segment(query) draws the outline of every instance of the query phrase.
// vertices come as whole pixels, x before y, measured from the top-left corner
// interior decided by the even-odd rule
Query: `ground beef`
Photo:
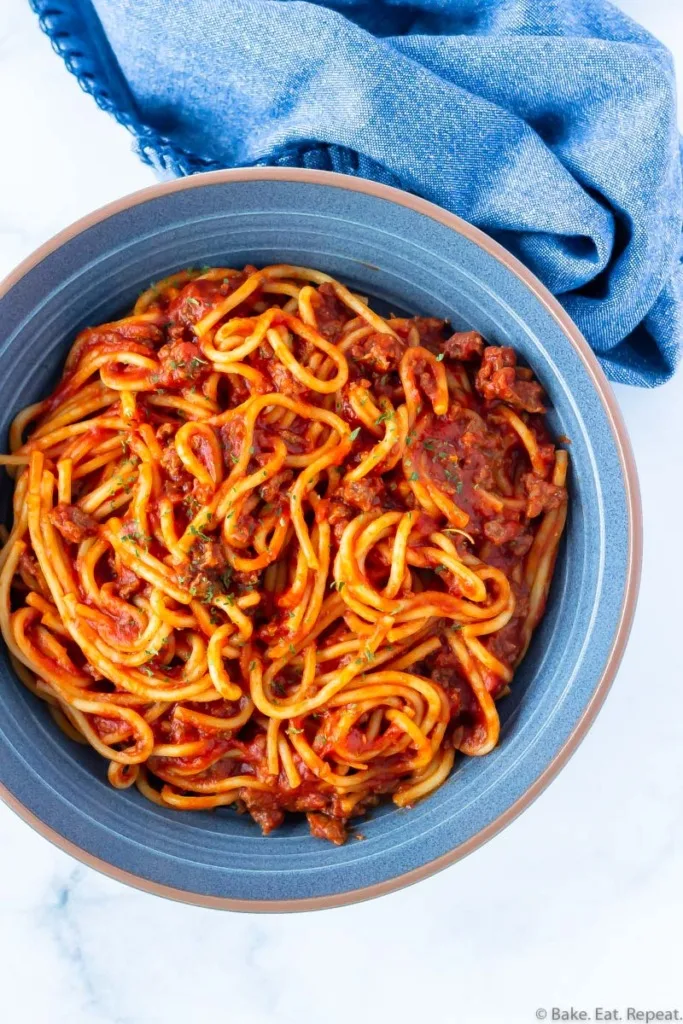
[[[205,316],[211,309],[239,287],[246,279],[248,267],[243,273],[217,280],[194,280],[185,285],[180,292],[168,305],[168,316],[171,323],[171,336],[180,336],[186,329],[191,327]]]
[[[458,716],[463,702],[463,694],[467,695],[467,685],[462,677],[459,659],[446,644],[442,638],[442,647],[433,655],[428,660],[429,667],[427,671],[428,676],[445,690],[449,703],[449,712],[452,717]]]
[[[238,589],[246,590],[247,589],[252,590],[260,585],[261,575],[261,571],[235,571],[233,574],[233,580]]]
[[[231,374],[224,377],[224,382],[227,386],[228,396],[228,400],[222,408],[234,408],[246,402],[251,397],[251,390],[245,379],[235,374]]]
[[[385,486],[381,478],[375,477],[365,477],[358,481],[344,483],[341,493],[344,503],[348,506],[352,506],[366,512],[382,504],[385,493]]]
[[[484,523],[483,531],[487,539],[497,546],[505,544],[515,539],[523,532],[523,524],[517,521],[496,517]]]
[[[51,597],[51,593],[36,557],[27,550],[20,555],[18,566],[19,572],[27,586],[40,592],[44,595]]]
[[[512,407],[532,413],[542,413],[546,411],[543,402],[543,390],[537,382],[526,379],[526,372],[516,366],[516,355],[513,349],[508,347],[488,346],[484,350],[481,366],[476,377],[476,389],[485,399],[492,401],[497,399],[505,402]]]
[[[521,649],[522,641],[522,624],[528,613],[529,603],[527,595],[515,590],[516,605],[513,618],[502,628],[486,638],[486,646],[494,656],[510,667],[513,667]],[[499,678],[496,682],[492,680],[492,685],[488,687],[491,692],[495,692],[500,686],[502,682]]]
[[[114,331],[115,335],[128,341],[135,342],[139,344],[157,346],[163,341],[163,331],[159,326],[151,322],[145,322],[139,323],[129,322],[116,325]]]
[[[264,363],[265,371],[272,381],[274,390],[281,394],[298,397],[309,390],[278,361],[274,358]]]
[[[318,330],[326,339],[334,343],[338,341],[344,326],[349,321],[349,313],[346,307],[340,302],[332,285],[326,282],[318,287],[313,302]]]
[[[566,491],[564,487],[557,486],[542,479],[533,473],[527,473],[521,478],[527,494],[527,504],[526,513],[529,518],[533,518],[545,511],[555,509],[561,506],[566,499]]]
[[[287,428],[277,428],[277,436],[281,438],[287,446],[290,454],[303,454],[312,450],[312,445],[308,438],[299,433],[295,430]],[[263,441],[267,447],[272,447],[272,443]]]
[[[230,472],[241,456],[244,444],[244,425],[240,418],[235,418],[219,428],[220,443],[224,456],[224,461],[227,468]]]
[[[215,596],[217,589],[216,575],[211,571],[195,571],[193,566],[189,571],[179,577],[180,584],[187,589],[192,597],[202,602],[208,602]]]
[[[264,483],[259,489],[259,493],[264,502],[272,504],[277,503],[279,499],[285,499],[294,477],[292,470],[283,470]]]
[[[419,360],[416,363],[417,380],[425,395],[433,402],[437,395],[437,384],[434,374],[431,369],[427,369]]]
[[[156,429],[155,434],[158,441],[166,441],[175,434],[177,427],[178,426],[170,422],[164,422]]]
[[[125,323],[116,325],[112,324],[88,328],[79,335],[68,359],[67,366],[71,367],[96,345],[103,352],[130,351],[147,356],[152,355],[152,350],[163,343],[163,333],[159,326],[150,322],[144,323]]]
[[[448,325],[446,321],[432,317],[418,317],[397,320],[394,324],[396,331],[402,336],[408,337],[413,331],[417,332],[419,344],[437,353],[442,350]]]
[[[556,450],[552,443],[539,443],[538,448],[537,461],[541,463],[543,468],[542,472],[536,469],[537,474],[546,479],[549,475],[554,467],[555,462]]]
[[[483,354],[485,342],[482,336],[477,331],[455,332],[444,344],[444,352],[447,357],[461,361],[468,361],[481,358]]]
[[[134,594],[140,590],[143,582],[136,574],[118,561],[112,552],[108,559],[116,591],[122,599],[127,600]]]
[[[327,513],[327,517],[328,521],[332,527],[332,531],[335,542],[339,544],[344,531],[349,522],[355,517],[356,511],[347,504],[343,502],[331,499]]]
[[[203,483],[189,473],[188,476],[191,480],[191,496],[185,499],[194,507],[194,515],[200,506],[204,506],[209,504],[214,493],[214,489],[212,485]]]
[[[296,791],[293,797],[287,799],[287,809],[291,811],[298,812],[321,811],[329,807],[330,803],[330,795],[322,792],[318,789],[312,789],[307,792],[302,792]]]
[[[193,484],[197,480],[185,468],[172,442],[164,450],[160,461],[165,477],[163,487],[164,495],[174,501],[183,501],[193,488]],[[197,510],[200,502],[197,498]]]
[[[95,535],[98,530],[98,521],[92,516],[85,512],[77,506],[64,503],[60,503],[50,511],[48,517],[51,523],[68,542],[79,544],[85,537]]]
[[[307,815],[311,833],[314,837],[328,840],[337,845],[343,845],[347,838],[347,834],[344,822],[338,819],[330,817],[325,814],[310,811]]]
[[[260,825],[262,832],[266,835],[281,825],[284,820],[284,813],[278,805],[277,795],[267,792],[244,787],[239,793],[253,819]]]
[[[36,578],[40,570],[39,564],[36,557],[27,550],[24,550],[20,556],[18,565],[19,571],[25,573],[30,576]]]
[[[353,345],[349,349],[349,356],[358,363],[368,366],[372,371],[382,374],[398,369],[402,357],[407,347],[406,341],[388,334],[378,333],[373,333]]]
[[[215,540],[205,540],[201,539],[196,541],[192,549],[192,568],[198,571],[215,570],[219,572],[223,571],[227,565],[227,561],[221,543]]]
[[[152,382],[156,388],[172,390],[178,390],[200,383],[211,371],[211,365],[203,356],[198,346],[191,341],[176,341],[162,347],[158,354],[160,369],[157,373],[152,375]]]
[[[160,463],[168,479],[177,483],[183,480],[186,475],[186,471],[174,445],[170,445],[163,451]]]
[[[520,535],[508,542],[508,546],[507,550],[516,557],[521,559],[529,552],[534,540],[534,534],[527,532],[522,532]]]
[[[240,547],[246,546],[250,541],[256,531],[258,524],[257,520],[252,516],[246,513],[239,516],[238,520],[230,530],[231,541],[235,546]]]

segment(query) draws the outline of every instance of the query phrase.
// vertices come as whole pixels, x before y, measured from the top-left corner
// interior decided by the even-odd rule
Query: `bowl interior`
[[[511,695],[499,704],[503,727],[500,746],[484,759],[462,759],[444,787],[409,812],[384,804],[358,826],[365,838],[338,849],[309,837],[306,822],[293,819],[266,840],[250,819],[230,811],[183,813],[157,808],[132,791],[115,791],[107,784],[104,761],[93,751],[70,742],[53,723],[46,708],[16,680],[3,649],[0,659],[0,781],[25,808],[84,851],[140,878],[196,895],[252,901],[334,897],[390,881],[472,842],[515,804],[557,756],[591,702],[608,659],[621,616],[629,566],[629,510],[618,446],[610,419],[587,366],[549,309],[511,269],[471,238],[420,212],[379,197],[324,182],[230,179],[172,191],[111,214],[67,240],[21,277],[0,300],[3,326],[0,431],[4,439],[15,412],[48,392],[78,329],[120,315],[148,283],[187,265],[304,264],[326,271],[390,309],[449,318],[455,327],[478,329],[489,342],[514,346],[539,377],[551,400],[550,424],[554,434],[570,437],[570,515],[545,617],[514,680]],[[5,515],[10,486],[6,476],[1,484]]]

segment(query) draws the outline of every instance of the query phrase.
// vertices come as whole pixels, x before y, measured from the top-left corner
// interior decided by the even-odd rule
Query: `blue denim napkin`
[[[398,185],[446,207],[490,233],[516,254],[556,294],[590,342],[612,380],[652,387],[666,380],[674,370],[683,333],[683,193],[672,59],[662,44],[604,0],[341,0],[334,3],[252,0],[31,0],[46,32],[84,88],[135,134],[141,156],[165,174],[260,164],[330,169]]]

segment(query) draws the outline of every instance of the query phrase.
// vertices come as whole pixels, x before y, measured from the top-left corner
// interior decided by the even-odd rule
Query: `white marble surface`
[[[390,1020],[402,1024],[432,1017],[464,1024],[522,1024],[536,1019],[536,1008],[586,1009],[605,1008],[676,1009],[683,1015],[681,964],[683,917],[683,715],[680,710],[682,556],[674,545],[683,491],[669,470],[683,434],[683,374],[656,392],[617,389],[639,465],[645,516],[645,560],[640,603],[630,645],[609,699],[584,744],[550,789],[504,833],[467,860],[409,890],[364,905],[317,914],[260,917],[212,912],[175,904],[134,891],[82,867],[43,840],[5,808],[0,806],[0,1020],[20,1024],[191,1024],[203,1020],[248,1024]],[[24,0],[0,0],[0,132],[3,142],[0,200],[0,277],[41,242],[75,218],[108,201],[154,181],[152,173],[134,158],[126,132],[97,110],[51,52]],[[679,0],[622,0],[622,6],[675,48],[683,79],[683,6]]]

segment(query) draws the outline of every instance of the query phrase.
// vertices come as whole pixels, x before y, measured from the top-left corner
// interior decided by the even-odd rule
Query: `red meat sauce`
[[[413,463],[419,476],[427,475],[469,515],[467,531],[475,542],[474,551],[509,574],[529,550],[536,528],[531,518],[561,502],[564,492],[529,471],[528,459],[515,431],[495,412],[500,400],[489,398],[496,385],[488,370],[482,383],[482,369],[469,371],[474,389],[440,418],[429,411],[422,411],[408,439]],[[401,494],[402,471],[400,465],[390,474],[371,474],[362,480],[344,485],[332,499],[321,501],[316,514],[332,523],[334,544],[338,543],[345,526],[360,511],[414,508],[412,495]],[[182,466],[165,424],[158,433],[166,445],[162,459],[165,494],[178,503],[181,525],[184,511],[187,523],[210,496]],[[479,335],[469,332],[449,338],[442,348],[454,358],[515,371],[512,350],[485,349]],[[297,417],[286,430],[256,430],[248,472],[254,472],[271,454],[275,437],[283,438],[292,453],[306,452],[306,421]],[[236,418],[220,430],[225,466],[228,473],[242,453],[244,439],[241,421]],[[294,475],[287,470],[261,488],[260,495],[265,504],[287,513],[287,491]],[[526,504],[524,509],[495,509],[488,495],[499,490],[501,478],[518,491],[521,480]],[[226,567],[214,542],[196,544],[198,569],[222,570]],[[540,415],[522,412],[537,437],[549,468],[555,455]],[[379,379],[390,389],[399,387],[396,369],[386,370],[387,362],[381,362],[376,371],[366,364],[367,384],[375,390]],[[349,465],[358,464],[377,439],[362,429]],[[344,389],[337,410],[354,430],[359,425]],[[435,321],[418,321],[421,340],[434,345]],[[387,353],[386,336],[369,335],[368,351]],[[252,516],[237,525],[245,540],[251,535],[258,519]],[[210,467],[209,447],[199,438],[195,453]],[[540,392],[539,386],[523,375],[520,382]],[[381,576],[386,566],[373,567],[371,560],[368,570]],[[332,313],[337,300],[334,293],[326,297]],[[419,541],[421,530],[416,526],[411,542]],[[352,362],[352,378],[358,379],[358,365]],[[509,374],[501,385],[507,395]],[[437,527],[431,522],[424,535]]]
[[[44,411],[48,412],[75,392],[78,386],[74,379],[79,365],[95,348],[99,354],[123,351],[159,359],[160,371],[152,376],[151,382],[158,389],[171,391],[200,385],[211,370],[203,356],[191,328],[218,303],[239,288],[255,268],[247,266],[242,273],[215,280],[194,279],[181,288],[162,293],[151,303],[146,312],[156,316],[154,320],[141,323],[112,323],[84,329],[76,340],[69,358],[66,371],[58,387],[45,403]],[[253,304],[262,297],[258,288],[250,297],[247,304],[238,305],[231,315],[238,316],[253,312]]]
[[[193,781],[215,783],[234,776],[249,776],[268,785],[267,791],[243,787],[238,792],[238,807],[249,812],[266,835],[281,825],[287,813],[306,813],[312,834],[340,845],[346,840],[348,815],[341,806],[339,795],[321,788],[320,781],[294,752],[294,760],[301,777],[301,783],[294,791],[290,788],[283,769],[276,779],[269,775],[266,766],[266,740],[262,732],[249,736],[250,726],[241,732],[238,739],[228,734],[203,734],[201,729],[179,723],[170,713],[152,725],[157,743],[182,743],[207,738],[207,749],[197,757],[176,758],[154,757],[149,760],[149,769],[162,779],[167,778],[182,788],[180,776],[191,772]],[[381,793],[389,790],[395,783],[395,773],[388,770],[384,776],[380,774],[371,781],[369,794],[354,810],[354,816],[361,815],[376,802]],[[201,712],[226,716],[236,713],[236,708],[224,702],[195,705]]]
[[[398,337],[373,333],[347,350],[350,381],[336,398],[336,413],[360,431],[349,466],[357,464],[377,441],[357,419],[349,401],[349,384],[371,387],[375,399],[383,394],[397,406],[404,398],[397,367],[409,344],[418,343],[444,358],[446,371],[466,374],[471,388],[441,418],[434,415],[428,401],[434,381],[428,366],[415,365],[415,376],[426,399],[408,439],[411,460],[420,478],[428,477],[470,516],[466,531],[471,540],[452,533],[458,551],[473,553],[507,573],[517,600],[515,615],[505,628],[481,641],[505,664],[513,666],[521,649],[521,629],[529,602],[520,570],[538,527],[538,516],[564,499],[564,491],[548,480],[555,453],[542,418],[542,390],[527,370],[517,366],[513,350],[486,345],[477,332],[460,332],[449,337],[446,324],[430,318],[391,321]],[[160,321],[130,335],[125,330],[85,332],[79,357],[95,345],[156,354],[161,368],[157,383],[160,389],[177,390],[201,384],[209,372],[191,332],[192,325],[243,281],[243,277],[220,282],[192,281],[165,308],[158,308]],[[159,744],[208,738],[207,749],[195,759],[153,759],[151,770],[199,772],[194,778],[215,779],[243,773],[266,781],[264,735],[241,730],[238,738],[178,724],[170,711],[152,725]],[[313,834],[341,843],[345,837],[345,820],[336,794],[321,791],[320,782],[294,753],[294,759],[303,784],[292,792],[283,771],[277,780],[268,779],[269,792],[243,789],[239,801],[267,833],[280,824],[286,811],[306,811]],[[428,544],[429,534],[444,526],[417,508],[400,464],[389,473],[374,473],[320,500],[315,515],[330,522],[334,551],[348,522],[362,510],[415,510],[411,545]],[[153,425],[162,448],[162,493],[173,502],[180,531],[211,496],[185,469],[173,445],[175,427],[148,406],[144,418]],[[197,539],[183,582],[205,601],[217,590],[235,594],[260,585],[261,573],[231,573],[215,534]],[[478,704],[446,642],[413,669],[443,686],[450,702],[451,728],[476,726]],[[275,438],[283,439],[291,453],[307,452],[307,421],[296,417],[286,429],[256,428],[247,472],[254,472],[272,453]],[[236,525],[247,542],[261,514],[274,509],[288,516],[288,491],[294,475],[288,469],[260,487],[261,508]],[[329,285],[322,285],[313,297],[320,332],[331,341],[337,341],[350,316]],[[49,518],[69,545],[97,533],[98,522],[74,506],[57,505]],[[306,400],[318,401],[264,350],[253,354],[249,360],[278,391]],[[269,599],[254,612],[255,638],[270,642],[286,634],[287,604]],[[515,409],[537,438],[546,473],[534,475],[518,435],[498,413],[502,402]],[[100,565],[100,586],[107,581],[122,601],[150,589],[113,557]],[[243,453],[243,425],[237,417],[219,430],[226,476]],[[353,811],[361,815],[380,794],[396,786],[395,766],[383,776],[381,756],[372,763],[381,770],[372,783],[370,796]],[[248,397],[246,386],[238,377],[221,396],[224,408],[236,407]],[[182,653],[164,665],[163,652],[149,664],[170,678],[181,677]],[[389,567],[373,552],[366,566],[371,581],[383,586]],[[426,589],[447,591],[442,573],[431,569],[417,571]],[[225,701],[195,705],[199,712],[221,716],[236,714],[236,707]],[[122,640],[137,635],[137,622],[113,615],[112,621]],[[95,727],[104,738],[121,726],[107,719],[94,717]],[[209,467],[211,457],[208,446],[200,438],[194,452]],[[489,494],[509,496],[513,502],[502,509],[490,501]],[[285,676],[273,689],[285,697],[291,682]],[[495,696],[501,682],[484,674],[485,683]],[[347,738],[350,750],[364,739],[352,729]],[[158,514],[152,503],[150,514],[154,525]]]
[[[99,353],[131,352],[148,358],[154,356],[156,348],[163,343],[164,333],[160,326],[154,323],[132,324],[105,325],[94,328],[88,328],[80,334],[73,346],[65,372],[56,389],[44,403],[43,413],[50,412],[76,392],[82,385],[78,383],[77,371],[89,354],[95,350]]]
[[[156,296],[149,309],[159,312],[163,317],[164,326],[173,340],[192,336],[191,328],[216,306],[239,288],[257,268],[248,266],[240,273],[208,278],[200,276],[174,289],[167,290]],[[251,310],[251,306],[262,297],[261,289],[257,289],[249,298],[247,305],[243,304],[237,305],[229,315],[238,317]]]
[[[536,533],[541,513],[559,506],[566,499],[565,488],[556,487],[548,478],[554,463],[554,448],[543,420],[543,391],[527,369],[517,366],[514,350],[487,345],[477,332],[458,332],[447,339],[442,322],[419,322],[420,344],[443,357],[447,372],[465,372],[470,388],[442,417],[435,416],[426,400],[408,440],[412,462],[419,479],[429,478],[470,517],[466,530],[472,541],[454,535],[457,550],[473,553],[507,573],[516,599],[516,612],[506,627],[483,641],[496,657],[512,668],[522,648],[522,625],[528,609],[528,595],[521,570]],[[367,477],[357,485],[346,486],[321,513],[329,518],[337,543],[347,523],[361,510],[414,507],[412,496],[400,491],[400,468],[392,473]],[[350,380],[358,382],[362,373],[376,396],[380,388],[397,402],[403,397],[397,370],[404,346],[387,335],[370,335],[347,352],[356,363]],[[450,694],[454,722],[464,722],[478,707],[467,681],[460,675],[457,659],[445,646],[421,666],[423,674],[437,678]],[[544,475],[534,474],[521,439],[499,412],[502,403],[515,410],[536,437]],[[348,385],[339,397],[336,410],[352,427],[361,426],[349,402]],[[415,376],[427,399],[432,392],[432,373],[415,363]],[[386,566],[368,566],[371,580],[374,572],[378,582],[386,581]],[[430,590],[444,588],[431,572],[424,574]],[[367,438],[355,461],[363,458],[376,439]],[[425,539],[437,526],[423,515]],[[493,692],[501,686],[496,676],[484,680]],[[417,526],[411,535],[411,544],[420,543],[421,535]],[[500,494],[509,499],[501,508]]]

